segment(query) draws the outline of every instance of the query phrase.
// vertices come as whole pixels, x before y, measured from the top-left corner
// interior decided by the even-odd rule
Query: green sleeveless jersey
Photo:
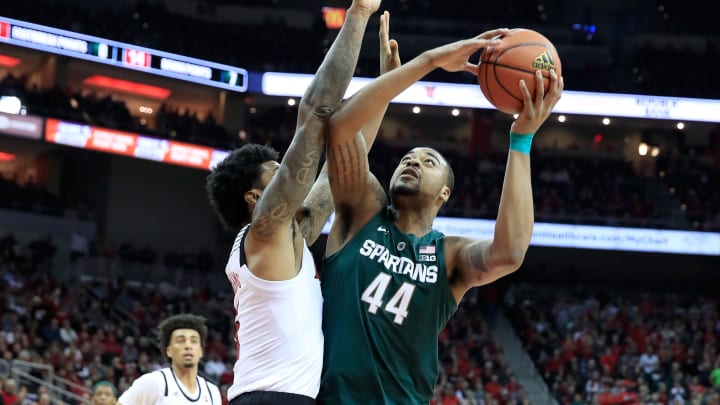
[[[325,336],[325,352],[321,385],[318,401],[323,404],[427,404],[431,399],[438,376],[438,335],[454,313],[457,307],[449,286],[445,264],[443,234],[434,230],[420,238],[402,233],[394,224],[389,209],[382,209],[338,252],[325,260],[321,283],[324,300],[323,313],[323,329]]]

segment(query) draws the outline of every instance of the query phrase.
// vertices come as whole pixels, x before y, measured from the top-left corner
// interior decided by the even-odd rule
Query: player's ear
[[[260,193],[258,189],[253,188],[245,193],[244,196],[245,202],[249,205],[256,205],[260,197]]]
[[[451,193],[451,191],[449,187],[447,186],[443,186],[440,192],[440,198],[443,200],[443,204],[447,203],[450,197]]]

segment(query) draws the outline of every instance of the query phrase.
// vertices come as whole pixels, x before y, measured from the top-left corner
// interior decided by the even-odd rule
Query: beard
[[[195,365],[195,363],[191,362],[184,362],[182,365],[184,368],[189,369],[194,367]]]
[[[420,194],[419,185],[416,184],[412,185],[408,185],[400,183],[401,184],[395,183],[397,184],[393,185],[390,191],[391,195],[402,196],[415,196]]]

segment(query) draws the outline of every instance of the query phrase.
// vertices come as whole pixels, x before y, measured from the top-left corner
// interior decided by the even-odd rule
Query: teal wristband
[[[531,146],[534,133],[528,134],[518,134],[510,131],[510,150],[514,150],[523,153],[530,155]]]

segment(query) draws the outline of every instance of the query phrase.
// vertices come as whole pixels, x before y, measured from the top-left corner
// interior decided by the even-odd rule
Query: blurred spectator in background
[[[92,405],[112,405],[116,404],[118,392],[116,387],[112,383],[108,381],[100,381],[93,386],[91,394]]]
[[[0,390],[0,396],[3,400],[6,405],[21,405],[25,399],[27,392],[26,387],[21,387],[18,391],[17,382],[11,378],[4,381]]]

